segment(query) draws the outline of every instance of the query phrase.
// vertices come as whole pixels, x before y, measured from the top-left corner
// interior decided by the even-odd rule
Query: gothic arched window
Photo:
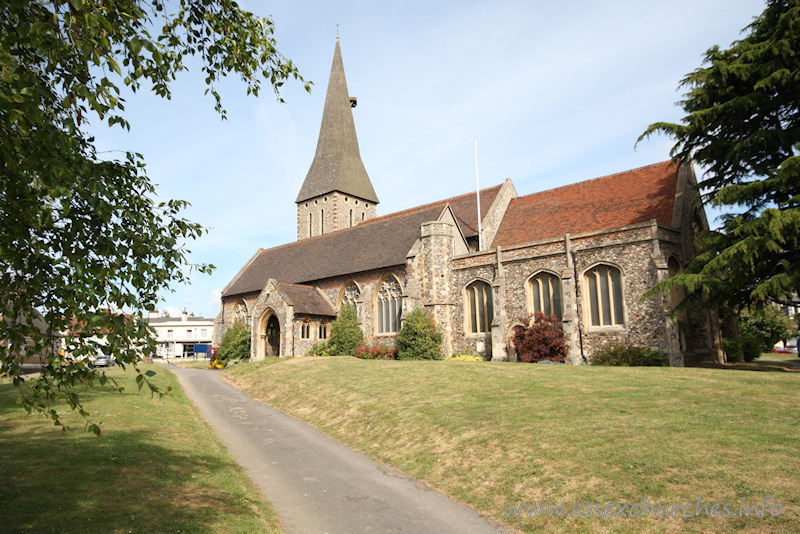
[[[393,276],[388,276],[382,283],[377,293],[377,329],[379,334],[388,333],[396,333],[399,329],[401,309],[401,295],[402,291],[398,282]]]
[[[237,303],[234,311],[233,322],[238,322],[244,325],[248,324],[247,317],[248,319],[247,308],[244,301]]]
[[[304,320],[301,325],[301,338],[304,339],[308,339],[312,336],[310,334],[311,330],[311,326],[309,321],[308,320]]]
[[[465,314],[467,321],[467,333],[475,333],[490,332],[493,315],[493,300],[491,287],[488,283],[479,280],[472,283],[466,288],[465,301]]]
[[[325,321],[320,321],[318,332],[318,338],[323,340],[328,338],[328,323]]]
[[[601,264],[594,267],[584,274],[586,298],[589,310],[589,319],[592,326],[603,326],[624,325],[623,291],[621,271],[616,267]]]
[[[530,313],[541,312],[548,316],[554,313],[560,320],[562,317],[561,290],[559,278],[555,275],[547,272],[542,272],[528,279],[527,285],[528,307]]]
[[[345,304],[350,304],[355,310],[357,315],[359,315],[358,303],[361,298],[361,294],[360,290],[354,281],[350,280],[345,286],[340,299],[340,308]]]

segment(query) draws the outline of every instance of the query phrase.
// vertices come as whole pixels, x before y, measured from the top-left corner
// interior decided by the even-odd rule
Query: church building
[[[354,305],[366,342],[393,345],[405,317],[416,308],[425,308],[443,333],[445,354],[474,353],[502,362],[517,359],[510,338],[514,328],[536,311],[558,315],[567,336],[570,363],[590,362],[593,351],[610,341],[619,341],[656,349],[668,355],[670,364],[680,366],[703,360],[718,360],[722,354],[719,316],[713,311],[701,310],[670,316],[671,307],[678,294],[642,299],[648,288],[680,271],[697,253],[699,231],[708,228],[691,164],[664,162],[520,197],[510,179],[480,191],[480,215],[475,191],[378,217],[379,199],[361,159],[352,113],[357,101],[348,94],[339,43],[337,38],[316,153],[297,197],[297,242],[257,251],[222,291],[222,309],[215,322],[214,346],[235,320],[251,326],[253,360],[270,356],[301,356],[316,343],[329,337],[333,320],[343,303]]]

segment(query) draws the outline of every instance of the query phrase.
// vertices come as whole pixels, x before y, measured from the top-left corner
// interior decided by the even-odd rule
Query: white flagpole
[[[478,162],[477,141],[477,137],[474,137],[475,164],[476,184],[477,213],[478,225],[478,251],[482,251],[482,239],[481,216],[480,189],[479,183]]]

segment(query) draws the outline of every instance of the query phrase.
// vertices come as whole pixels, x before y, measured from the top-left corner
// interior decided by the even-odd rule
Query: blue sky
[[[179,198],[192,203],[185,216],[209,228],[209,233],[188,245],[191,261],[216,265],[213,276],[193,274],[189,285],[176,285],[159,307],[213,318],[219,311],[219,292],[257,250],[296,240],[296,197],[314,155],[338,25],[349,92],[359,100],[354,115],[362,158],[380,201],[378,215],[468,192],[475,186],[473,138],[477,136],[481,187],[490,187],[510,176],[522,195],[667,160],[672,143],[662,136],[633,144],[651,122],[681,120],[679,80],[700,65],[704,51],[716,44],[726,48],[765,6],[762,0],[628,0],[586,1],[402,2],[352,1],[321,2],[295,1],[243,1],[244,8],[274,19],[278,50],[296,63],[305,78],[315,83],[311,95],[291,81],[281,91],[286,103],[280,105],[269,90],[253,99],[234,77],[220,85],[229,120],[219,120],[197,69],[179,76],[170,101],[141,92],[127,97],[126,108],[132,131],[95,127],[98,148],[111,158],[119,149],[142,153],[150,176],[162,198]]]

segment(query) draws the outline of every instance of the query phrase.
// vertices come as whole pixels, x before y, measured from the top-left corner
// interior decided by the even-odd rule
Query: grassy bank
[[[126,390],[121,394],[101,389],[82,393],[85,407],[103,430],[100,438],[83,431],[81,420],[64,407],[65,419],[73,427],[65,436],[39,416],[28,416],[15,405],[16,388],[6,382],[0,386],[0,531],[12,532],[280,532],[277,518],[269,505],[204,422],[178,386],[174,375],[155,365],[144,365],[158,372],[158,381],[173,388],[173,397],[160,400],[137,392],[133,372],[123,373],[116,367],[108,371]]]
[[[525,531],[588,532],[777,532],[800,531],[800,457],[800,417],[798,413],[800,374],[704,369],[650,368],[608,368],[460,362],[404,362],[357,360],[349,357],[260,362],[236,367],[226,375],[248,393],[318,427],[343,442],[399,469],[499,520]],[[732,516],[738,515],[741,502],[761,505],[766,494],[783,507],[778,517],[732,517],[694,517],[694,506],[686,518],[597,518],[505,516],[506,505],[518,502],[564,504],[569,511],[577,503],[649,502],[663,505],[691,503],[728,504]],[[579,514],[600,515],[583,507]],[[673,512],[681,517],[687,509]]]

